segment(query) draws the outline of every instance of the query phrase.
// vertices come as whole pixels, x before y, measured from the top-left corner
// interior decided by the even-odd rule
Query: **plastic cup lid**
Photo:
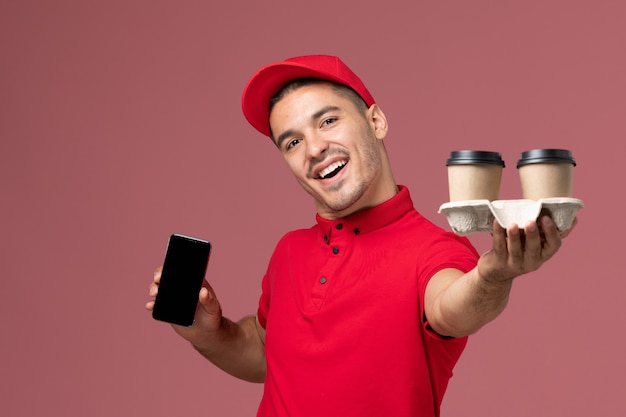
[[[571,151],[563,149],[536,149],[522,152],[517,164],[518,168],[524,165],[538,163],[570,163],[576,167],[576,163],[572,155]]]
[[[458,151],[452,151],[449,158],[446,163],[447,166],[452,165],[474,165],[479,164],[496,165],[505,166],[504,160],[503,162],[500,152],[468,150],[460,150]]]

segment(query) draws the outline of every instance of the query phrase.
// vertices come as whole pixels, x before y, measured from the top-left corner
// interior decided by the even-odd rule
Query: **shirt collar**
[[[328,232],[336,228],[340,228],[351,231],[356,234],[366,233],[390,224],[414,208],[413,203],[408,188],[402,185],[398,185],[399,191],[392,198],[376,206],[362,210],[340,219],[331,220],[323,218],[317,214],[316,219],[317,223],[320,227],[323,235],[327,236]]]

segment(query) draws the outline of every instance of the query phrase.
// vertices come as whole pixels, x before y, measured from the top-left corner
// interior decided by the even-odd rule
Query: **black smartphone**
[[[161,276],[159,287],[152,313],[154,319],[183,326],[191,326],[194,320],[199,294],[206,271],[212,244],[208,241],[178,234],[172,234],[169,239]]]

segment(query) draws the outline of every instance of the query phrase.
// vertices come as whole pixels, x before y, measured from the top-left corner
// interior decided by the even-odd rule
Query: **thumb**
[[[214,291],[213,290],[208,283],[205,282],[202,287],[199,294],[199,302],[203,309],[210,315],[214,315],[221,316],[221,308]]]

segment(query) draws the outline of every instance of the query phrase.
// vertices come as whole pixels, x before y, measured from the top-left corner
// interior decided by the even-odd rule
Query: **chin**
[[[347,210],[356,205],[363,197],[367,188],[364,184],[350,186],[344,181],[340,181],[327,189],[314,187],[300,183],[303,187],[314,199],[318,208],[318,212],[323,211],[337,213]]]
[[[358,204],[364,194],[357,191],[359,190],[354,190],[349,193],[341,193],[333,198],[326,199],[323,204],[327,209],[333,212],[341,212],[345,211]]]

